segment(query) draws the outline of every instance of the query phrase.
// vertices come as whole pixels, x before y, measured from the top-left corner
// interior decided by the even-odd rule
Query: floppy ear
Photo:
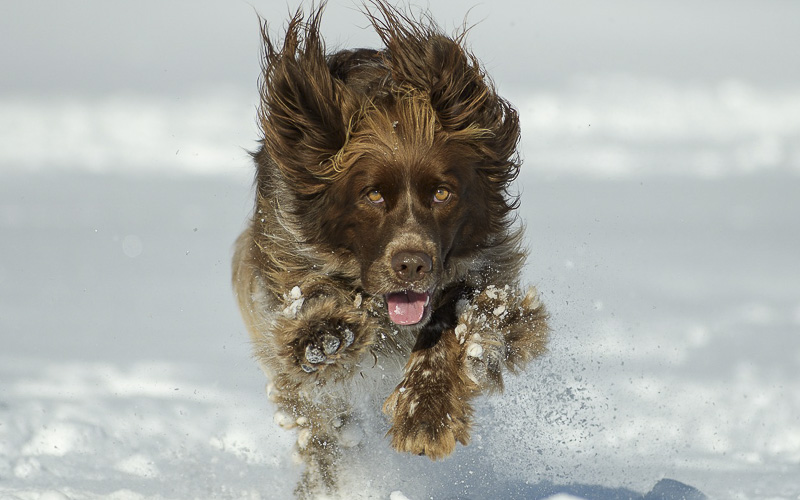
[[[498,120],[503,121],[504,116],[498,116],[497,107],[510,108],[507,103],[497,96],[491,82],[485,74],[476,58],[464,46],[466,29],[454,38],[444,35],[429,16],[416,20],[379,0],[373,2],[380,13],[380,17],[368,12],[368,16],[388,50],[388,64],[392,71],[392,77],[395,82],[428,91],[433,105],[445,130],[460,130],[475,124],[491,130],[499,125]]]
[[[308,195],[319,193],[335,173],[331,159],[345,144],[348,119],[344,113],[343,96],[346,90],[341,83],[333,78],[328,67],[319,30],[322,8],[320,7],[305,20],[299,9],[288,25],[282,47],[276,47],[268,35],[266,22],[262,22],[262,36],[264,44],[259,118],[264,137],[264,148],[294,189]]]
[[[515,207],[516,199],[507,193],[508,186],[519,173],[519,160],[516,149],[520,134],[519,119],[516,110],[504,99],[497,95],[492,83],[475,57],[464,46],[465,30],[453,38],[444,35],[429,16],[416,20],[379,0],[372,0],[372,4],[379,10],[380,17],[368,12],[370,20],[387,48],[387,65],[391,68],[393,80],[401,87],[410,87],[427,92],[443,131],[452,139],[461,141],[473,148],[482,157],[478,170],[491,188],[490,192],[509,195],[507,199],[496,199],[501,215]]]

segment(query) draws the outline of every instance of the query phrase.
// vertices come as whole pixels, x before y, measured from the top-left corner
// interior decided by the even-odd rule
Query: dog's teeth
[[[506,306],[501,304],[493,310],[493,314],[498,317],[502,315],[506,310]]]
[[[326,357],[322,350],[318,346],[311,344],[306,347],[305,352],[305,356],[308,361],[313,364],[317,364],[321,363],[325,361]]]
[[[325,355],[330,355],[334,353],[340,348],[341,342],[338,338],[332,335],[324,335],[322,342],[323,350]]]

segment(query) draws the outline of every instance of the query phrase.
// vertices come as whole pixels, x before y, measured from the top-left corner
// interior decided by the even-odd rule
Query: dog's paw
[[[545,352],[549,332],[548,321],[548,314],[535,288],[530,288],[524,295],[519,297],[514,313],[509,319],[508,325],[504,334],[504,341],[506,345],[506,353],[505,364],[511,371],[518,372],[531,360]]]
[[[354,344],[356,325],[340,322],[333,324],[329,323],[323,324],[306,332],[305,338],[298,342],[295,358],[299,361],[301,369],[307,373],[313,373],[326,366],[334,364],[341,359],[346,356],[348,349]]]
[[[271,328],[272,336],[266,339],[264,354],[272,357],[265,362],[279,365],[277,371],[282,382],[276,385],[291,387],[309,384],[318,384],[343,380],[356,373],[358,363],[374,343],[375,331],[373,320],[363,311],[332,297],[312,297],[305,300],[296,317],[277,315]]]
[[[459,324],[454,330],[460,343],[464,344],[472,380],[491,389],[502,389],[502,381],[500,377],[499,368],[501,364],[513,371],[518,371],[529,361],[544,352],[548,334],[547,313],[535,288],[530,288],[526,292],[507,286],[502,288],[491,285],[474,297],[470,305],[464,310],[459,319]]]
[[[500,288],[493,285],[489,285],[474,298],[475,310],[487,324],[498,326],[504,324],[509,316],[512,316],[518,311],[519,299],[515,290],[508,286]]]
[[[400,387],[388,398],[384,406],[384,411],[392,416],[392,426],[388,433],[391,437],[391,444],[397,451],[426,456],[432,460],[442,459],[452,454],[457,443],[468,445],[472,409],[468,402],[447,396],[441,397],[433,397],[427,394],[419,395],[404,387]]]

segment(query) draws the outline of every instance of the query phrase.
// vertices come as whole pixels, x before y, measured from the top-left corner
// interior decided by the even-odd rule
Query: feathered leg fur
[[[465,304],[460,304],[456,326],[439,329],[435,326],[423,330],[406,366],[403,379],[384,404],[384,412],[392,418],[392,426],[388,433],[396,450],[426,456],[435,460],[451,455],[457,442],[468,444],[473,411],[471,400],[480,393],[503,390],[502,367],[515,371],[544,351],[548,332],[546,312],[533,288],[525,294],[508,286],[501,288],[490,285]]]
[[[234,265],[234,288],[253,343],[255,356],[270,380],[268,396],[279,407],[274,419],[283,429],[297,429],[296,455],[305,465],[303,476],[296,490],[297,498],[310,499],[320,492],[336,490],[336,464],[343,448],[356,444],[351,435],[342,437],[352,419],[348,400],[337,391],[326,389],[353,376],[359,370],[359,363],[373,345],[377,329],[369,310],[371,304],[362,301],[360,295],[352,299],[340,290],[327,286],[324,277],[308,273],[299,273],[286,283],[299,283],[279,296],[271,294],[262,272],[270,267],[263,265],[263,254],[247,231],[238,241]]]

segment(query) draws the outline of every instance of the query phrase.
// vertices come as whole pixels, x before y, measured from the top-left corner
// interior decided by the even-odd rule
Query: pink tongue
[[[401,325],[412,325],[420,322],[425,314],[425,306],[429,296],[425,293],[418,293],[410,291],[387,294],[387,300],[388,312],[391,320],[395,323]]]

